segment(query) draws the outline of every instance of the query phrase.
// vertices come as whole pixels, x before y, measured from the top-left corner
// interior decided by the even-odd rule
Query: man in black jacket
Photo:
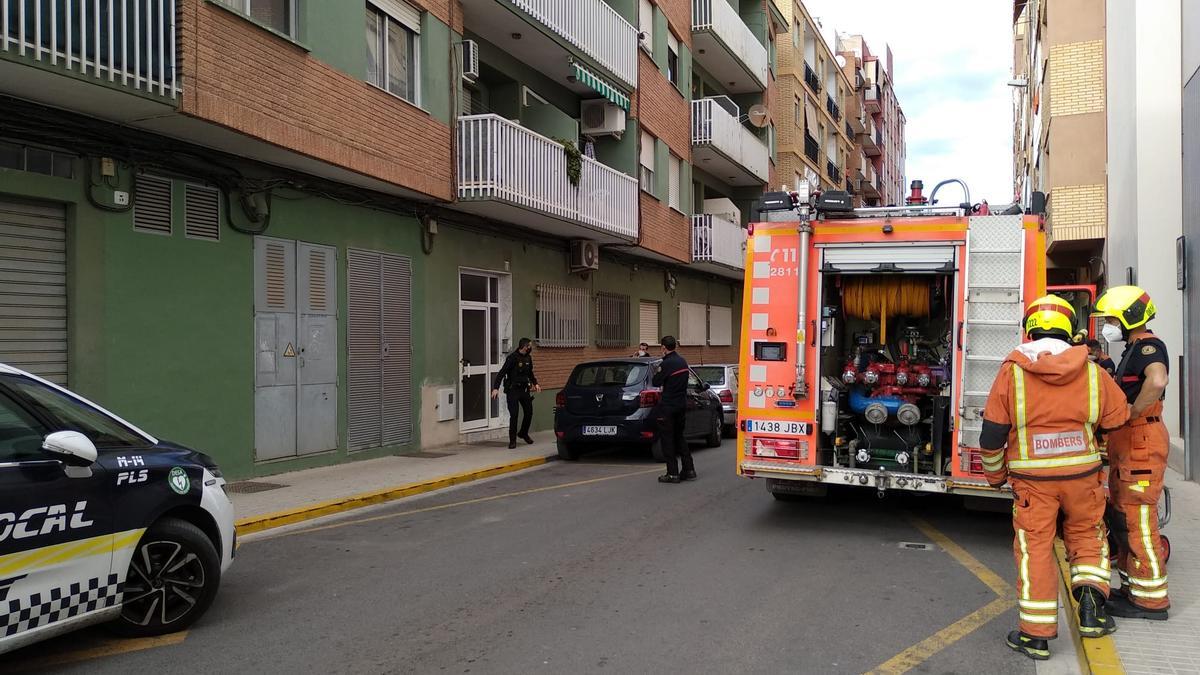
[[[664,336],[660,342],[663,349],[663,359],[653,378],[653,386],[662,387],[661,399],[655,413],[668,473],[658,478],[660,483],[678,483],[682,480],[694,480],[696,476],[693,459],[684,434],[689,367],[685,359],[676,352],[677,342],[673,336]],[[682,459],[682,474],[679,464]]]
[[[510,416],[509,431],[509,449],[515,448],[518,436],[528,444],[535,443],[529,435],[533,412],[532,394],[541,390],[533,370],[532,341],[527,338],[521,338],[516,351],[510,353],[500,371],[496,374],[492,392],[492,398],[498,398],[502,383]],[[518,434],[518,410],[523,411],[524,417]]]

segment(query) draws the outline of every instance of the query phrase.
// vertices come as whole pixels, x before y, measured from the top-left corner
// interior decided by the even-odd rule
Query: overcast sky
[[[968,183],[974,203],[986,198],[993,206],[1012,202],[1012,92],[1007,85],[1011,70],[1011,0],[921,0],[917,2],[898,2],[894,0],[802,0],[812,15],[821,20],[823,31],[832,39],[832,29],[848,34],[863,34],[872,53],[885,56],[885,43],[890,45],[893,53],[893,73],[898,99],[907,119],[907,180],[922,179],[928,191],[942,179],[959,178]],[[947,185],[940,194],[956,200],[961,198],[945,191],[958,189]]]

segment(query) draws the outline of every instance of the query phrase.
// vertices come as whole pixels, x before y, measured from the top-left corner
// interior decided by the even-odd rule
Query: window
[[[803,33],[799,21],[795,21],[793,26],[792,37],[793,47],[798,48],[801,46],[802,37]]]
[[[675,210],[682,212],[680,195],[681,159],[672,154],[669,156],[668,201],[668,205]]]
[[[98,449],[141,447],[149,445],[148,441],[134,431],[86,404],[44,384],[22,377],[4,378],[3,382],[27,402],[33,410],[54,423],[55,431],[75,430],[88,437]]]
[[[726,384],[726,370],[725,366],[696,366],[693,370],[703,381],[713,386],[721,386]]]
[[[777,153],[776,149],[777,143],[777,136],[776,127],[772,121],[767,128],[768,145],[769,157],[773,164],[775,162]]]
[[[5,394],[0,393],[0,463],[40,459],[50,459],[40,451],[44,437],[50,432],[24,409]]]
[[[294,30],[294,0],[217,0],[221,3],[248,16],[255,21],[271,29],[288,36],[293,36]]]
[[[397,0],[376,0],[376,4],[368,4],[366,22],[367,72],[368,82],[414,104],[419,104],[419,52],[420,12]]]
[[[629,345],[630,323],[630,307],[629,296],[602,292],[596,295],[596,324],[597,328],[596,345],[602,347],[624,347]]]
[[[660,332],[660,306],[658,302],[642,300],[639,304],[639,342],[643,342],[649,345],[655,345],[659,343],[661,337]]]
[[[0,141],[0,168],[12,169],[62,178],[73,178],[74,156],[41,148],[30,147],[4,141]]]
[[[727,346],[732,345],[732,316],[731,309],[727,307],[708,306],[708,324],[709,346]]]
[[[588,343],[587,309],[588,293],[582,289],[545,285],[537,285],[537,304],[536,339],[540,347],[585,347]]]
[[[644,131],[641,134],[640,161],[640,181],[641,189],[649,194],[654,195],[655,157],[656,151],[656,142],[655,137]]]
[[[637,385],[644,381],[649,373],[649,366],[643,364],[616,362],[612,363],[596,363],[578,366],[572,374],[570,380],[571,384],[586,387],[620,386],[624,387]]]
[[[668,80],[677,87],[679,86],[679,42],[672,33],[668,32],[667,37],[668,46],[667,55],[667,70],[666,75]]]
[[[799,98],[794,98],[794,122],[797,127],[803,128],[805,123],[804,121],[803,104]]]
[[[683,345],[704,345],[706,340],[706,305],[694,303],[681,302],[679,306],[679,343]]]
[[[639,0],[639,30],[641,37],[639,44],[643,50],[652,55],[653,51],[653,29],[654,7],[649,0]]]
[[[134,193],[133,226],[136,231],[168,235],[172,234],[172,180],[147,174],[137,175]]]

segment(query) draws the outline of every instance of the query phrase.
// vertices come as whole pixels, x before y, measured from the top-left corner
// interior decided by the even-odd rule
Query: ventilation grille
[[[172,231],[171,217],[172,209],[172,183],[170,179],[148,175],[139,175],[136,180],[136,193],[134,209],[134,229],[138,231],[170,235]]]
[[[312,250],[309,254],[309,300],[310,310],[314,312],[328,312],[328,304],[327,289],[328,285],[327,272],[327,256],[324,251]]]
[[[192,238],[219,241],[220,237],[219,208],[219,192],[216,188],[192,185],[186,185],[185,190],[185,236]]]
[[[287,259],[285,247],[277,243],[267,243],[266,256],[266,299],[268,307],[275,309],[287,309]]]

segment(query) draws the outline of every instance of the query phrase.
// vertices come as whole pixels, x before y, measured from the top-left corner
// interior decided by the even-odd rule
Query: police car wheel
[[[220,562],[213,544],[199,528],[185,521],[169,518],[156,522],[142,538],[133,556],[124,585],[122,614],[110,627],[119,634],[132,637],[154,636],[183,630],[192,624],[208,609],[216,595],[220,579]]]

